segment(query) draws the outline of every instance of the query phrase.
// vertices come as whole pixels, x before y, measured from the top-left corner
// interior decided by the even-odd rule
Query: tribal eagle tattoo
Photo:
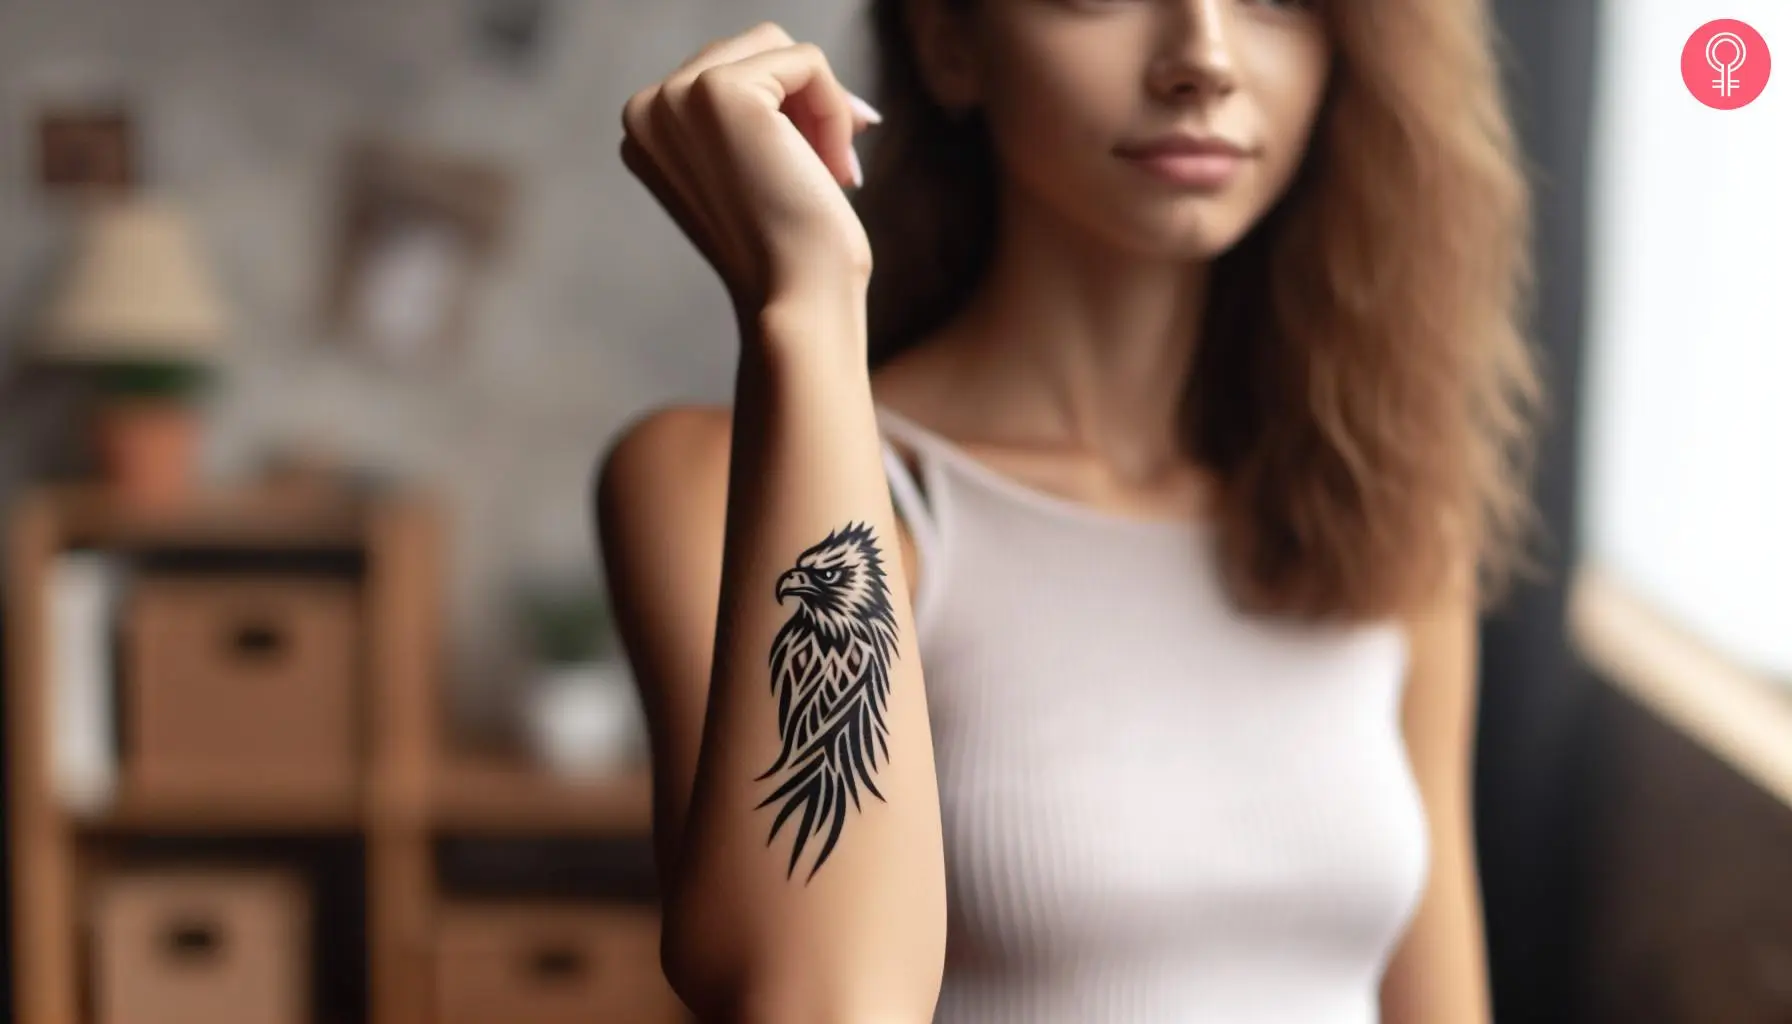
[[[776,600],[795,599],[795,611],[777,633],[770,655],[771,686],[777,702],[782,747],[773,765],[754,781],[783,776],[775,791],[755,808],[779,805],[767,842],[769,847],[789,819],[798,819],[786,878],[792,877],[805,849],[818,838],[821,843],[805,885],[835,849],[846,819],[848,798],[858,810],[861,788],[883,801],[872,778],[881,760],[888,761],[886,716],[890,684],[890,666],[897,644],[896,626],[881,558],[870,526],[851,522],[803,552],[775,584]]]

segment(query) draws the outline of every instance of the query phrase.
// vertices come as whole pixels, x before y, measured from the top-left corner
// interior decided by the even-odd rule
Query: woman
[[[635,423],[607,455],[597,495],[603,553],[652,729],[665,969],[705,1021],[1472,1023],[1489,1019],[1470,807],[1476,615],[1515,567],[1528,514],[1520,486],[1538,389],[1521,332],[1528,208],[1481,3],[1411,0],[1331,4],[1237,0],[874,0],[881,120],[863,175],[851,142],[880,115],[841,87],[820,51],[767,24],[710,46],[626,106],[623,157],[720,273],[739,315],[740,363],[733,409],[663,409]]]

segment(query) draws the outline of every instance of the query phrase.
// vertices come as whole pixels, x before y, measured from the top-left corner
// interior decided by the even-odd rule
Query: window
[[[1586,552],[1677,621],[1745,665],[1792,681],[1792,6],[1780,0],[1737,0],[1721,5],[1683,0],[1627,0],[1605,6],[1591,145],[1588,336],[1581,531]],[[1777,64],[1761,97],[1737,111],[1710,110],[1691,96],[1680,75],[1680,52],[1697,27],[1720,16],[1745,20],[1765,37]]]

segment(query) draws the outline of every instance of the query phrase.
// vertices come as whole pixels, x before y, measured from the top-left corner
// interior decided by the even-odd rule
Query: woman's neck
[[[1085,229],[1066,224],[1017,199],[1006,204],[990,276],[949,332],[963,381],[976,389],[980,407],[1002,420],[1003,431],[1096,453],[1124,475],[1148,476],[1183,457],[1178,418],[1204,309],[1210,264],[1149,259],[1104,246]]]

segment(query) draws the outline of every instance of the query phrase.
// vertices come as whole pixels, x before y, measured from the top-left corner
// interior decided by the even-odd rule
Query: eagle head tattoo
[[[870,526],[851,522],[803,552],[775,584],[776,600],[794,602],[793,613],[776,635],[770,656],[771,686],[776,699],[782,747],[774,763],[756,781],[783,775],[777,789],[757,806],[780,805],[767,840],[770,845],[787,821],[800,814],[787,873],[790,878],[809,842],[825,834],[805,882],[812,877],[834,849],[846,821],[848,797],[858,809],[860,788],[883,800],[872,779],[880,758],[888,759],[886,715],[890,682],[889,667],[896,650],[896,628],[881,558]]]

